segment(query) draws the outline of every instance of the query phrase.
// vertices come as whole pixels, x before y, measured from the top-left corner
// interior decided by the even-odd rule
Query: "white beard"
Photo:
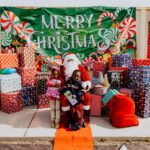
[[[66,80],[68,80],[68,78],[72,76],[73,71],[79,69],[78,67],[79,63],[75,61],[71,62],[72,61],[68,62],[65,64],[64,63],[65,70]]]

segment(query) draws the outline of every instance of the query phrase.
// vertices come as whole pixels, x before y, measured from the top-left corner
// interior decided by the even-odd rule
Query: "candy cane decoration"
[[[136,47],[136,43],[133,39],[129,39],[126,41],[126,44],[127,46],[129,42],[132,42],[134,49]]]
[[[16,35],[17,33],[18,35],[18,28],[21,29],[21,23],[19,19],[16,15],[17,14],[12,13],[14,12],[8,11],[4,11],[1,17],[1,23],[4,30],[5,31],[8,33],[11,33]]]
[[[105,12],[101,14],[98,19],[98,25],[100,28],[103,18],[108,17],[109,17],[113,20],[115,20],[116,19],[114,14],[109,12]]]

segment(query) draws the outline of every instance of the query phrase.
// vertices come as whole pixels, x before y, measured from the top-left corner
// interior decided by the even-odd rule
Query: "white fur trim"
[[[86,82],[82,82],[82,87],[87,90],[91,90],[90,89],[92,85],[90,81],[84,81]],[[87,87],[88,87],[88,88],[87,89]]]
[[[85,110],[89,110],[90,109],[90,105],[86,105],[88,106],[83,106],[84,111]]]
[[[65,111],[69,111],[70,110],[70,106],[65,106],[67,107],[62,107],[62,110]]]

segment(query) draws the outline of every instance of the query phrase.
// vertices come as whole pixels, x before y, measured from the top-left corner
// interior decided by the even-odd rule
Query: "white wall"
[[[148,34],[148,22],[150,22],[150,8],[138,8],[137,11],[136,15],[137,19],[136,17],[137,27],[137,58],[146,58],[147,56],[147,50]]]

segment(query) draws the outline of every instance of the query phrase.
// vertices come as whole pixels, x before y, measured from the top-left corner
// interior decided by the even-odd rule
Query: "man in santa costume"
[[[81,63],[74,53],[70,53],[72,52],[68,53],[64,56],[64,60],[63,67],[61,69],[60,73],[62,78],[67,81],[67,79],[71,77],[74,70],[80,70],[81,74],[82,87],[87,91],[89,91],[91,87],[91,83],[90,78],[88,72],[81,64]],[[90,109],[90,102],[91,98],[89,93],[85,92],[83,100],[84,117],[87,120],[85,121],[89,121]],[[71,116],[70,115],[70,105],[68,101],[65,96],[62,96],[61,101],[62,107],[62,111],[64,111],[70,119]]]

